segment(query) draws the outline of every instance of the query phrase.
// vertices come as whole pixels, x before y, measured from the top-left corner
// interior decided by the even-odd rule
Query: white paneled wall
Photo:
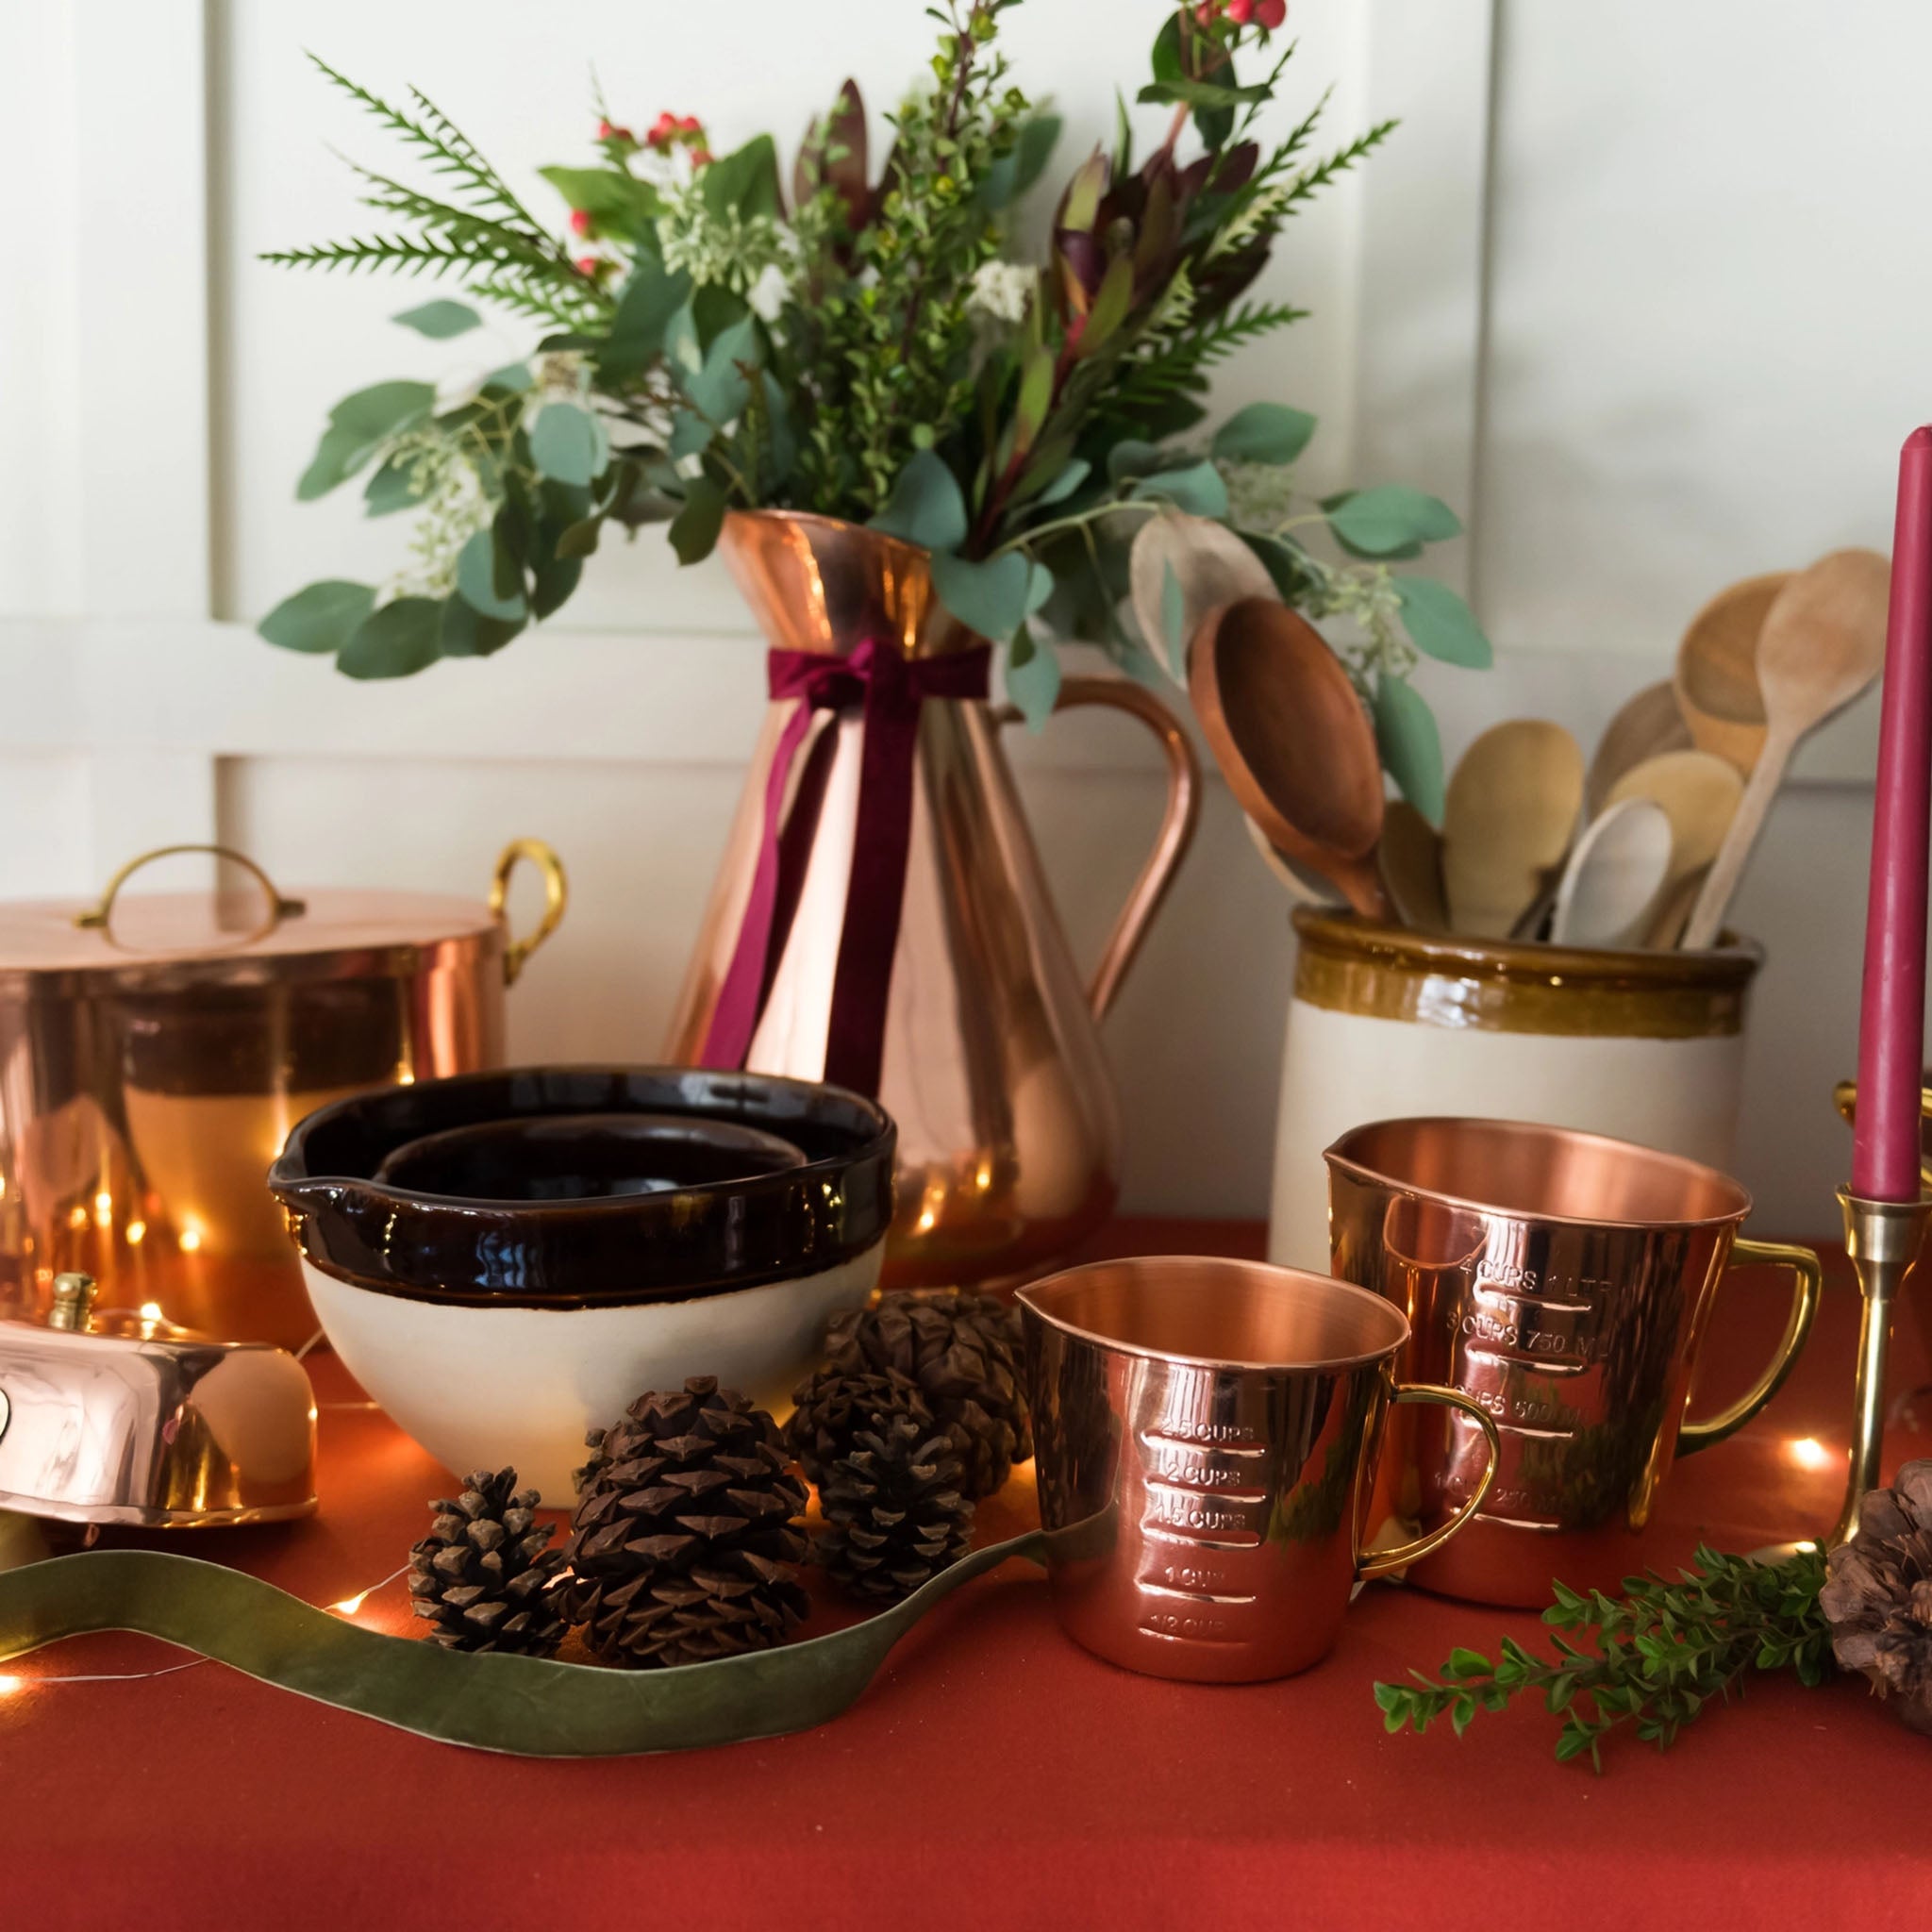
[[[312,75],[304,47],[390,93],[422,84],[520,181],[590,139],[591,64],[622,116],[701,111],[727,143],[767,125],[788,136],[853,72],[877,110],[916,69],[929,27],[913,0],[733,0],[731,16],[650,0],[0,0],[0,175],[34,217],[0,284],[0,895],[86,891],[140,846],[219,833],[294,884],[359,881],[481,893],[495,847],[519,832],[550,838],[573,868],[572,918],[512,1000],[512,1048],[524,1058],[654,1053],[757,724],[761,658],[720,571],[679,572],[655,540],[597,558],[562,630],[398,686],[358,687],[254,640],[251,623],[292,587],[325,574],[380,579],[399,565],[401,524],[362,520],[356,495],[298,508],[291,490],[330,402],[382,375],[459,376],[527,345],[514,327],[438,346],[391,325],[414,286],[299,277],[257,263],[258,250],[345,232],[361,218],[335,149],[391,166],[382,133]],[[1932,180],[1932,137],[1914,92],[1932,55],[1932,16],[1913,0],[1874,0],[1822,17],[1799,0],[1631,0],[1608,12],[1513,0],[1296,0],[1303,90],[1336,80],[1335,133],[1393,111],[1406,125],[1383,156],[1296,227],[1269,281],[1316,317],[1227,372],[1225,401],[1280,395],[1322,416],[1308,482],[1416,480],[1471,512],[1472,537],[1447,556],[1505,652],[1493,675],[1431,675],[1451,748],[1506,711],[1558,716],[1588,739],[1625,693],[1659,674],[1690,609],[1728,578],[1886,536],[1890,466],[1903,430],[1932,412],[1921,319],[1932,308],[1932,255],[1914,243]],[[1149,1211],[1262,1212],[1290,946],[1283,908],[1216,786],[1192,863],[1107,1031],[1129,1121],[1127,1204]],[[1852,1061],[1871,740],[1869,708],[1811,749],[1739,908],[1771,948],[1754,1049],[1743,1168],[1774,1224],[1821,1227],[1844,1154],[1827,1088]],[[1077,948],[1097,946],[1158,810],[1155,763],[1119,720],[1072,719],[1016,751]],[[1102,138],[1163,0],[1025,0],[1008,34],[1021,75],[1068,117],[1067,156]]]

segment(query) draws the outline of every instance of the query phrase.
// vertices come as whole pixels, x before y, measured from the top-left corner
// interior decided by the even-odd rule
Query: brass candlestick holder
[[[1922,1168],[1922,1194],[1916,1202],[1878,1201],[1857,1196],[1847,1188],[1839,1190],[1847,1252],[1857,1272],[1862,1301],[1856,1383],[1856,1403],[1845,1502],[1826,1545],[1835,1548],[1857,1533],[1863,1496],[1878,1484],[1885,1413],[1885,1387],[1891,1325],[1902,1287],[1919,1260],[1932,1209],[1932,1176]],[[1857,1083],[1841,1080],[1834,1090],[1834,1106],[1848,1124],[1855,1122]],[[1921,1120],[1932,1119],[1932,1086],[1921,1092]]]

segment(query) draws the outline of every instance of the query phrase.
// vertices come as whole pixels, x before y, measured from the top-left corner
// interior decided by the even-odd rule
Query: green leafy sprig
[[[1695,1571],[1683,1571],[1674,1584],[1652,1573],[1624,1580],[1623,1599],[1553,1584],[1555,1601],[1542,1617],[1555,1630],[1594,1632],[1593,1652],[1557,1637],[1555,1659],[1534,1655],[1504,1638],[1495,1662],[1470,1648],[1456,1649],[1434,1680],[1413,1672],[1413,1684],[1377,1683],[1374,1691],[1388,1731],[1422,1730],[1445,1716],[1459,1738],[1480,1710],[1500,1711],[1520,1696],[1541,1696],[1548,1712],[1562,1719],[1554,1755],[1562,1762],[1586,1755],[1601,1773],[1603,1739],[1621,1725],[1662,1750],[1714,1700],[1728,1700],[1752,1672],[1792,1671],[1803,1685],[1816,1686],[1832,1671],[1830,1629],[1818,1603],[1825,1574],[1824,1553],[1812,1547],[1774,1564],[1698,1548]]]

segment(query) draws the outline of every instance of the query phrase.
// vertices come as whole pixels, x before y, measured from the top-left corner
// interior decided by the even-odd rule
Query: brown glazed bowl
[[[865,1300],[876,1284],[891,1211],[895,1127],[874,1103],[832,1087],[752,1074],[651,1068],[518,1068],[358,1094],[324,1108],[298,1124],[267,1179],[284,1208],[323,1329],[347,1367],[399,1424],[455,1472],[512,1463],[550,1506],[567,1506],[587,1429],[610,1423],[641,1393],[707,1373],[769,1405],[780,1403],[817,1356],[828,1318]]]

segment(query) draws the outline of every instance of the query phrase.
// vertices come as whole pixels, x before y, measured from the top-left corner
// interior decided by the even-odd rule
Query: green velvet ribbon
[[[1045,1539],[1038,1530],[969,1554],[896,1607],[840,1631],[771,1650],[699,1664],[639,1673],[507,1655],[456,1653],[421,1639],[396,1637],[360,1627],[246,1574],[194,1558],[149,1550],[98,1551],[45,1560],[0,1574],[0,1662],[73,1635],[114,1629],[141,1632],[192,1651],[291,1692],[444,1742],[530,1757],[595,1757],[690,1749],[783,1735],[826,1723],[857,1701],[899,1637],[958,1588],[1015,1557],[1042,1562]]]

